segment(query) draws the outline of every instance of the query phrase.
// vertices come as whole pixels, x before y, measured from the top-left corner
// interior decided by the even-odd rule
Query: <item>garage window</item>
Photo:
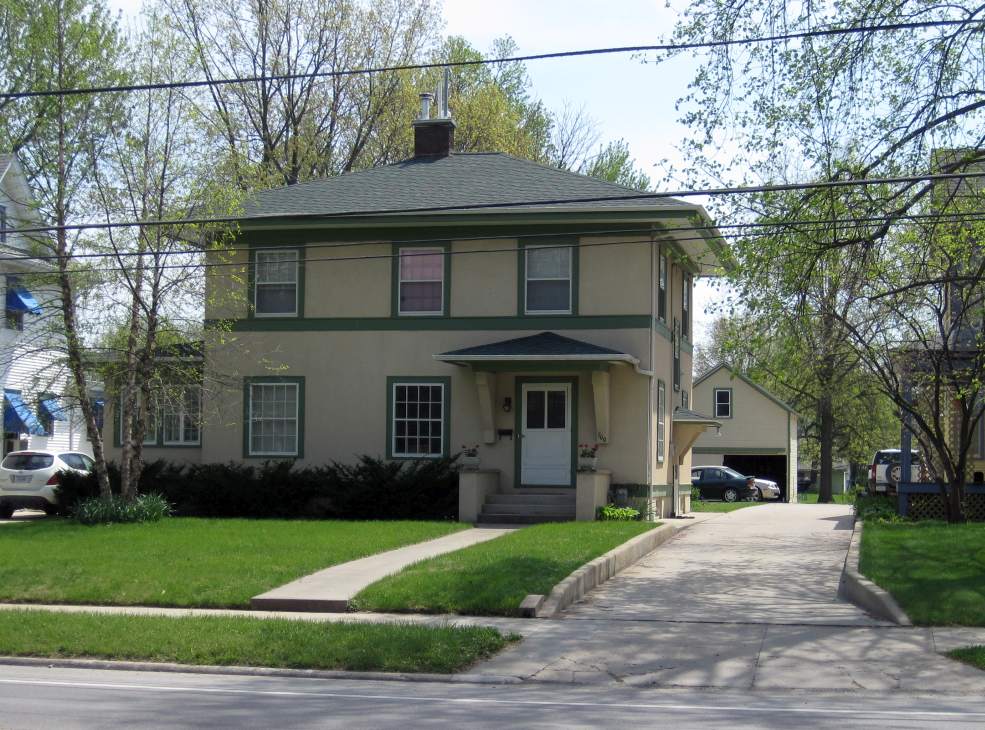
[[[714,418],[732,418],[732,390],[729,388],[716,388],[714,391]]]

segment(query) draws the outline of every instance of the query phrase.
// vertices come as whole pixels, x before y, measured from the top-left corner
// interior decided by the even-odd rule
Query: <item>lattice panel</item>
[[[917,520],[946,520],[947,515],[945,501],[940,494],[910,494],[908,516]],[[966,494],[963,505],[966,518],[971,521],[985,521],[985,494]]]

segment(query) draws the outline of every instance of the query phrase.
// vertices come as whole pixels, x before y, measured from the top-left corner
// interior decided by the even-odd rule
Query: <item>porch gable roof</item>
[[[563,362],[622,362],[638,366],[639,359],[629,353],[560,335],[553,332],[542,332],[538,334],[451,351],[434,355],[435,360],[454,363],[525,361],[550,362],[554,361]]]

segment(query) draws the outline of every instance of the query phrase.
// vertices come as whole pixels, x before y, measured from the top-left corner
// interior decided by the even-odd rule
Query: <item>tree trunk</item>
[[[818,413],[820,437],[820,475],[818,491],[818,503],[832,503],[832,472],[834,432],[832,401],[829,389],[825,389],[820,397],[818,405]]]

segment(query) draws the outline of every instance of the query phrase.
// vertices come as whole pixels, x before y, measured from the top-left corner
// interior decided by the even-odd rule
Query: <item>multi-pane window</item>
[[[399,257],[399,315],[441,315],[444,311],[444,301],[445,255],[443,249],[415,248],[402,248]]]
[[[136,401],[136,407],[132,410],[131,437],[136,434],[138,424],[143,418],[144,434],[143,445],[156,445],[159,423],[158,404],[152,399],[149,408],[145,409],[142,396],[138,394]],[[123,404],[120,400],[119,411],[119,440],[122,445],[124,441],[123,424]]]
[[[442,456],[446,425],[444,421],[444,404],[447,396],[444,383],[416,383],[395,381],[391,385],[392,412],[391,445],[391,456],[421,458]]]
[[[714,418],[732,418],[732,389],[722,388],[720,389],[714,389]]]
[[[249,408],[248,441],[250,456],[299,456],[300,432],[299,428],[300,388],[299,383],[265,382],[253,382],[248,385]]]
[[[290,316],[298,314],[299,251],[295,250],[263,250],[255,252],[254,293],[254,311],[257,316]]]
[[[658,317],[666,323],[667,317],[668,277],[669,262],[667,254],[661,249],[658,259]]]
[[[159,407],[163,430],[163,444],[168,445],[200,445],[200,404],[201,394],[200,387],[196,385],[177,389],[162,398]]]
[[[573,251],[571,246],[528,246],[524,249],[525,261],[525,313],[552,314],[568,314],[572,312],[572,261]]]
[[[666,398],[665,385],[663,381],[658,380],[657,401],[658,418],[657,423],[657,461],[661,463],[664,461],[665,443],[666,413]]]
[[[690,328],[691,290],[692,282],[690,274],[682,271],[682,322],[681,327],[683,336],[688,337]]]

